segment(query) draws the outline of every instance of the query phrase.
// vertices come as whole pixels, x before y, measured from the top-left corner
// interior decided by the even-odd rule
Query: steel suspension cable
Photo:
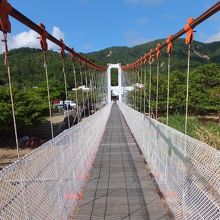
[[[135,84],[135,110],[138,111],[137,104],[138,92],[137,87],[138,89],[137,85],[137,81],[138,77],[137,76],[138,72],[138,68],[137,67],[136,72],[134,76]]]
[[[48,69],[47,59],[46,55],[46,51],[44,51],[44,61],[45,75],[47,90],[48,107],[49,111],[50,125],[51,133],[51,137],[52,145],[55,153],[56,149],[55,151],[54,136],[53,126],[52,117],[52,110],[51,101],[50,88],[49,84]],[[57,192],[58,196],[59,206],[61,206],[60,195],[60,190],[58,184],[57,186]],[[57,178],[58,176],[58,171],[56,163],[55,164],[55,174]],[[55,161],[56,159],[55,154],[53,155],[54,159]]]
[[[100,83],[100,78],[97,73],[97,105],[99,102],[99,97]]]
[[[136,101],[136,106],[138,112],[139,110],[139,102],[138,104],[140,97],[139,84],[138,86],[139,82],[139,66],[137,69],[137,84],[136,85],[137,89],[137,93],[136,96],[137,94]]]
[[[94,75],[94,69],[91,73],[91,77],[92,81],[91,79],[92,83],[92,94],[93,92],[92,96],[93,104],[93,108],[94,114],[96,112],[95,105],[95,88]]]
[[[94,111],[94,106],[93,91],[93,82],[92,73],[92,69],[89,70],[90,85],[90,92],[91,106],[92,109],[91,110],[93,115]]]
[[[65,63],[65,59],[63,58],[62,62],[63,60],[63,71],[62,69],[64,78],[65,94],[66,100],[68,100],[68,96],[67,85],[67,81],[66,72]],[[72,127],[70,125],[70,113],[69,104],[66,104],[67,106],[67,112],[68,124],[68,128]],[[63,103],[65,104],[65,102]]]
[[[157,66],[157,70],[156,85],[156,121],[158,118],[158,110],[159,94],[159,83],[160,67],[160,55],[161,57],[160,43],[158,43],[156,49]]]
[[[139,110],[139,100],[140,96],[139,85],[139,67],[138,65],[137,72],[137,77],[136,75],[137,79],[137,83],[136,85],[137,91],[137,93],[136,96],[137,94],[136,99],[136,107],[138,112]]]
[[[95,95],[96,91],[95,86],[95,70],[93,70],[92,73],[92,78],[93,92],[93,102],[94,114],[96,111],[96,99]]]
[[[87,69],[86,65],[84,66],[85,70],[85,77],[86,91],[87,104],[88,114],[90,117],[90,106],[89,95],[89,91],[87,91],[88,86],[88,82]]]
[[[75,66],[73,61],[72,66],[74,80],[74,84],[76,95],[76,113],[77,115],[76,116],[78,121],[77,122],[78,124],[80,119],[79,116],[79,108],[78,93],[77,83],[76,76],[76,71]]]
[[[82,110],[81,114],[83,111],[84,118],[86,114],[85,113],[85,100],[83,86],[83,80],[82,67],[80,62],[80,76],[81,82],[82,88],[81,86],[82,90]]]
[[[130,87],[131,84],[129,75],[129,71],[125,72],[123,70],[123,75],[125,75],[126,73],[127,80],[124,84],[123,88],[124,87],[125,88],[126,87]],[[125,93],[124,91],[123,94],[123,98],[124,96],[123,103],[127,104],[128,102],[128,98],[129,98]]]
[[[47,56],[46,51],[44,51],[44,61],[45,75],[47,90],[48,107],[49,111],[50,125],[51,133],[51,137],[53,141],[54,135],[53,127],[52,118],[52,113],[51,98],[50,91],[49,82],[48,71]]]
[[[4,32],[3,30],[3,35],[4,39],[3,40],[5,48],[4,57],[4,65],[6,65],[7,69],[8,77],[9,89],[11,104],[12,114],[14,130],[16,146],[17,154],[18,159],[20,159],[19,145],[18,138],[17,127],[15,109],[14,100],[12,86],[11,76],[11,72],[9,60],[8,41],[7,36],[7,32]],[[20,170],[19,172],[19,175],[21,184],[22,200],[24,208],[24,214],[26,219],[27,219],[27,215],[26,211],[27,209],[26,202],[24,198],[24,187],[25,187],[23,182],[23,174]]]
[[[96,71],[95,70],[94,75],[95,79],[94,77],[95,87],[95,113],[97,110],[97,104],[98,100],[96,99],[98,99],[97,94],[98,96],[98,87],[97,89],[98,85],[98,76],[97,78],[98,75]]]
[[[160,67],[160,61],[158,58],[157,63],[157,70],[156,85],[156,121],[158,118],[158,108],[159,94],[159,81]]]
[[[105,73],[103,70],[102,75],[102,86],[101,91],[102,89],[102,94],[101,99],[102,97],[102,102],[105,103],[104,98],[105,100]]]
[[[98,84],[97,77],[97,73],[95,70],[94,74],[94,78],[95,88],[95,112],[97,112],[97,94],[98,88],[97,90]]]
[[[136,88],[134,77],[135,73],[135,69],[130,70],[132,71],[131,76],[132,74],[132,84],[134,88],[133,93],[133,107],[135,110],[135,88],[136,90],[135,86]]]
[[[151,117],[151,94],[152,80],[152,66],[150,63],[149,68],[149,117]]]
[[[188,46],[188,50],[187,67],[187,71],[186,88],[186,104],[185,121],[185,134],[187,134],[188,126],[188,115],[189,97],[189,86],[190,68],[191,50],[191,44],[194,39],[194,31],[192,27],[191,26],[194,21],[194,20],[191,16],[187,21],[187,23],[184,28],[184,30],[186,33],[186,37],[185,42]]]
[[[51,141],[54,152],[53,156],[54,160],[55,161],[56,159],[55,151],[56,152],[54,141],[54,136],[52,118],[52,114],[51,99],[49,83],[48,70],[48,65],[47,56],[48,46],[46,38],[47,34],[45,27],[42,23],[38,26],[41,28],[43,32],[40,36],[40,41],[41,47],[44,53],[44,60],[45,76],[47,89],[47,93],[48,105],[50,121],[51,137],[52,138]],[[61,207],[60,194],[60,192],[59,185],[56,185],[59,206]],[[56,178],[58,178],[58,173],[57,164],[55,163],[54,166],[54,167]],[[64,56],[63,50],[61,48],[61,55]]]
[[[142,112],[144,115],[145,111],[144,113],[144,109],[145,99],[144,101],[145,97],[145,93],[144,95],[145,91],[145,69],[143,64],[142,71]]]
[[[134,70],[129,70],[126,72],[128,76],[129,87],[133,87],[133,80],[132,76],[133,78],[132,71]],[[132,102],[129,104],[132,104],[132,108],[133,108],[133,104],[134,100],[133,91],[131,96],[128,96],[127,94],[126,99],[126,104],[129,103],[130,100]]]
[[[105,71],[105,101],[107,105],[107,98],[108,92],[108,88],[107,83],[108,85],[107,76],[107,71]]]
[[[99,93],[99,79],[98,75],[99,75],[97,71],[96,72],[96,92],[97,90],[96,95],[96,102],[98,107],[98,105],[99,99],[98,101],[99,95],[98,97]],[[97,109],[96,108],[96,110],[97,110]]]
[[[173,45],[172,40],[173,36],[171,35],[170,34],[166,41],[168,46],[167,46],[168,62],[168,67],[167,82],[167,113],[166,124],[169,125],[169,108],[170,102],[169,104],[170,100],[170,79],[171,63],[171,54],[173,49]]]
[[[187,134],[188,124],[188,113],[189,97],[189,85],[190,69],[190,65],[191,51],[191,47],[189,43],[188,48],[188,57],[187,61],[188,59],[187,68],[187,73],[186,88],[186,106],[185,121],[185,134]]]
[[[142,66],[140,66],[140,112],[142,112]]]
[[[99,74],[99,78],[98,83],[99,81],[98,86],[98,98],[99,108],[101,105],[101,86],[103,82],[102,81],[103,79],[102,74]]]
[[[99,74],[99,80],[98,93],[98,101],[100,107],[101,105],[101,96],[102,82],[103,84],[102,80],[103,80],[102,74],[103,73]]]
[[[92,93],[91,78],[91,69],[89,68],[87,73],[88,75],[88,84],[89,90],[88,95],[90,106],[90,114],[94,114],[92,112],[92,107],[93,109],[92,104]]]
[[[152,64],[154,59],[153,58],[153,49],[150,49],[149,56],[149,101],[148,99],[149,103],[149,117],[151,117],[151,114],[153,113],[153,109],[151,112],[151,100],[152,96],[151,98],[152,82]]]
[[[96,86],[95,73],[95,69],[92,73],[93,88],[93,94],[94,108],[95,113],[96,111]]]
[[[133,107],[136,111],[136,104],[135,106],[136,100],[136,89],[135,76],[134,78],[135,74],[135,69],[132,69],[132,80],[134,88],[133,93]]]
[[[146,115],[146,87],[147,81],[146,83],[147,77],[147,71],[146,64],[144,70],[145,70],[144,73],[144,115]]]
[[[101,76],[101,80],[100,89],[100,102],[103,102],[103,96],[104,92],[103,88],[104,82],[104,71]]]
[[[62,39],[59,41],[61,42],[60,51],[61,51],[60,53],[62,60],[62,68],[63,68],[62,70],[64,78],[64,87],[65,95],[66,103],[68,103],[68,98],[67,83],[66,75],[65,62],[65,45]],[[64,102],[64,106],[66,106],[67,113],[68,123],[68,128],[70,128],[70,114],[69,110],[70,110],[69,108],[70,104],[65,104],[65,100]]]
[[[168,58],[168,67],[167,82],[167,111],[166,124],[169,125],[169,108],[170,94],[170,63],[171,57],[169,53]]]
[[[142,92],[142,88],[143,90],[142,85],[142,66],[140,66],[140,112],[142,112],[142,98],[143,100]]]
[[[103,77],[102,82],[103,82],[102,85],[102,101],[104,101],[105,93],[105,72],[103,72],[102,79]]]
[[[14,130],[15,140],[16,144],[17,154],[18,159],[20,159],[19,146],[18,138],[17,127],[15,112],[14,100],[13,95],[12,86],[11,77],[11,73],[9,61],[8,57],[9,55],[7,39],[7,33],[4,33],[3,31],[3,35],[4,39],[3,40],[5,48],[4,57],[5,57],[4,62],[7,68],[8,78],[9,88],[11,103],[12,114]]]
[[[128,83],[128,87],[131,88],[132,86],[131,71],[127,71],[125,72],[127,75]],[[132,103],[132,96],[130,95],[130,91],[129,93],[129,97],[124,91],[125,100],[125,104],[129,103],[130,99],[131,101]]]

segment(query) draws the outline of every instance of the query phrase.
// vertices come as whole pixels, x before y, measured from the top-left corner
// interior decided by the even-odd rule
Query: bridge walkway
[[[101,143],[94,166],[91,173],[91,177],[84,191],[84,196],[79,205],[78,209],[68,217],[70,219],[85,220],[89,219],[100,220],[106,219],[111,220],[127,219],[136,220],[148,219],[153,220],[162,220],[169,219],[166,209],[162,201],[159,197],[152,179],[150,176],[150,172],[144,161],[144,160],[140,153],[137,145],[133,137],[117,104],[114,104]]]

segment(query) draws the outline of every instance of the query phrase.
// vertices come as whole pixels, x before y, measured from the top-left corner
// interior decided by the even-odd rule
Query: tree
[[[26,91],[25,92],[17,89],[18,88],[13,88],[13,95],[15,106],[15,112],[18,130],[23,128],[38,124],[48,116],[48,105],[47,98],[46,96],[42,97],[40,93],[35,89],[30,89]],[[6,130],[11,131],[13,128],[13,123],[11,105],[9,93],[9,89],[5,86],[4,87],[0,87],[0,98],[1,96],[0,103],[0,130]]]

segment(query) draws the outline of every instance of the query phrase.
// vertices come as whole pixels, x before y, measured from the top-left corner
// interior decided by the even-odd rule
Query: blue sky
[[[29,1],[25,0],[9,0],[11,5],[37,23],[43,22],[46,26],[48,31],[58,37],[64,38],[65,43],[74,48],[79,52],[89,52],[106,48],[112,46],[133,46],[142,43],[160,38],[165,38],[170,34],[174,34],[184,26],[188,17],[192,16],[195,18],[217,1],[215,0],[187,0],[183,1],[171,0],[83,0],[64,0],[60,1],[56,0],[33,0]],[[22,46],[38,47],[38,43],[34,34],[26,27],[13,19],[11,19],[12,27],[11,43],[14,48]],[[196,40],[206,42],[211,41],[220,40],[220,15],[219,13],[196,28]]]

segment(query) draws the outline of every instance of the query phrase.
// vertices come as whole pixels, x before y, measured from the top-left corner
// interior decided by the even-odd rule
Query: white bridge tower
[[[119,95],[119,101],[122,102],[122,71],[121,64],[108,64],[107,74],[108,82],[108,95],[107,99],[109,104],[111,101],[111,69],[118,69],[118,79]]]

